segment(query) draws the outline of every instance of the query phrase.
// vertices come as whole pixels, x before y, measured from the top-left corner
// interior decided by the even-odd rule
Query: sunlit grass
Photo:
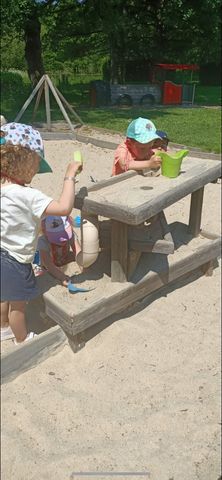
[[[164,107],[160,106],[149,108],[142,108],[138,107],[130,108],[105,107],[97,108],[91,108],[89,105],[90,101],[88,93],[89,79],[67,84],[56,84],[60,90],[86,124],[96,127],[105,128],[112,131],[124,133],[128,125],[131,120],[140,116],[151,119],[158,129],[165,130],[172,142],[193,147],[199,148],[204,151],[219,153],[221,149],[221,107],[204,107],[194,106],[193,108],[183,107]],[[1,100],[1,112],[9,121],[13,121],[24,103],[30,94],[31,90],[30,84],[25,83],[21,94],[8,98],[6,94],[2,95]],[[63,120],[63,116],[53,97],[50,95],[51,115],[53,121],[59,120]],[[20,120],[31,124],[33,120],[32,116],[35,101],[34,99]],[[35,121],[40,122],[46,122],[44,102],[43,98],[38,110]],[[218,95],[218,86],[214,90],[214,95]],[[76,123],[75,117],[70,115],[71,120]]]
[[[85,109],[79,112],[80,115],[84,122],[92,126],[101,127],[118,132],[125,133],[127,126],[131,120],[140,116],[151,119],[157,128],[166,131],[169,137],[172,142],[194,147],[199,148],[204,151],[209,151],[217,153],[221,152],[221,133],[220,126],[221,110],[212,108],[187,108],[173,107],[171,108],[161,108],[143,109],[139,108],[129,109],[119,109],[115,108],[103,109]]]

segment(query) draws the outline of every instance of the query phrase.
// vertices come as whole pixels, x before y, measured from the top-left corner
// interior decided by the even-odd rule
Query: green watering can
[[[164,152],[156,152],[156,155],[160,156],[162,160],[161,167],[161,171],[162,175],[170,178],[174,178],[178,176],[180,172],[180,169],[183,158],[189,153],[189,150],[181,150],[173,154],[169,155],[168,153]]]

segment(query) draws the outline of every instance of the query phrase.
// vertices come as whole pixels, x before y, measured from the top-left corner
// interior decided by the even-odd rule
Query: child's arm
[[[42,217],[49,215],[55,215],[62,216],[69,215],[73,209],[75,196],[75,178],[77,171],[83,166],[80,166],[79,162],[74,162],[68,165],[64,179],[63,189],[59,201],[54,201],[56,200],[51,201],[43,213]]]
[[[131,160],[128,165],[128,169],[131,170],[141,170],[146,168],[150,168],[155,169],[159,168],[161,164],[161,158],[155,154],[151,156],[152,157],[148,160]]]
[[[149,157],[145,160],[135,160],[131,158],[127,152],[126,147],[120,145],[117,149],[115,154],[115,158],[114,162],[116,166],[118,163],[120,167],[123,172],[125,171],[125,172],[129,170],[140,170],[150,168],[157,169],[160,167],[161,163],[161,158],[153,153],[151,149],[150,153],[151,154],[146,156]]]
[[[47,270],[51,275],[61,282],[63,286],[67,287],[70,277],[64,274],[53,262],[51,256],[49,252],[45,250],[40,250],[40,253],[41,263]]]

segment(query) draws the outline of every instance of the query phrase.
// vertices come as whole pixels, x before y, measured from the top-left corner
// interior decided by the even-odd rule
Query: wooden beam
[[[10,352],[2,355],[1,362],[1,382],[2,384],[12,380],[29,369],[35,367],[39,363],[45,360],[59,348],[63,346],[67,338],[60,326],[56,326],[39,335],[31,342],[26,342],[26,343],[16,347],[13,352]]]
[[[215,240],[217,237],[218,239],[218,234],[211,232],[208,231],[204,229],[201,229],[200,234],[203,237],[208,239]]]
[[[48,75],[46,75],[46,81],[47,81],[50,88],[61,111],[71,130],[75,135],[75,133],[74,128],[65,109],[64,108],[62,103]]]
[[[170,242],[166,240],[160,240],[162,239],[158,240],[154,241],[156,242],[148,241],[137,241],[133,240],[129,241],[129,248],[135,250],[142,252],[148,252],[166,254],[166,255],[175,253],[174,252],[174,243]]]
[[[130,279],[134,272],[139,261],[141,256],[141,252],[137,250],[129,250],[128,253],[128,279]]]
[[[194,169],[190,168],[187,172],[172,183],[172,189],[169,184],[167,191],[166,187],[161,194],[157,195],[157,191],[154,191],[154,196],[139,206],[127,208],[127,205],[116,203],[114,197],[112,202],[111,187],[110,185],[109,202],[101,202],[100,195],[89,196],[84,199],[83,205],[86,212],[90,213],[94,213],[108,218],[112,218],[120,222],[122,221],[130,225],[139,225],[151,217],[160,212],[189,194],[195,192],[200,189],[206,184],[220,175],[221,167],[221,162],[210,162],[210,167],[209,166],[209,161],[206,166],[206,169],[201,167],[201,163],[195,164]],[[151,181],[155,181],[154,177]],[[116,177],[121,177],[123,174]]]
[[[212,260],[209,261],[205,263],[207,264],[202,265],[201,269],[204,275],[210,277],[213,275],[214,265],[214,261]]]
[[[62,101],[70,111],[77,119],[81,125],[83,125],[83,121],[81,119],[69,103],[58,89],[55,85],[55,90]]]
[[[86,213],[100,215],[104,217],[112,219],[114,215],[116,221],[123,222],[129,225],[137,225],[143,222],[137,222],[137,218],[134,214],[134,212],[129,211],[128,212],[124,206],[122,207],[114,203],[110,202],[106,204],[99,201],[91,200],[90,197],[86,196],[83,201],[83,208]],[[75,202],[73,206],[76,206]]]
[[[160,235],[158,238],[158,232],[157,227],[160,222],[156,222],[147,226],[142,225],[137,227],[133,226],[128,226],[128,250],[138,250],[138,252],[148,252],[168,254],[174,252],[174,243],[171,234],[168,240],[162,238],[162,232],[160,228]],[[111,248],[111,221],[103,221],[99,223],[99,230],[100,246],[103,248]]]
[[[203,187],[192,193],[191,198],[189,221],[188,231],[195,237],[199,236],[200,231],[201,221],[202,209],[203,201],[204,187]]]
[[[172,250],[172,251],[168,253],[173,253],[174,251],[174,243],[172,235],[164,213],[164,211],[162,211],[161,213],[160,211],[159,218],[160,224],[162,229],[163,235],[164,240],[170,244],[171,244]]]
[[[40,101],[44,87],[44,86],[45,81],[40,87],[37,94],[36,99],[35,107],[34,108],[32,117],[32,121],[33,123],[36,115],[36,114]]]
[[[119,144],[98,139],[98,138],[87,136],[89,135],[82,135],[78,133],[76,134],[76,138],[79,142],[88,144],[89,143],[90,143],[96,146],[107,149],[114,150],[118,147]],[[98,136],[100,135],[98,131]]]
[[[47,127],[50,132],[51,129],[51,117],[50,104],[49,91],[49,87],[47,82],[46,80],[44,84],[45,98],[46,113],[47,123]]]
[[[63,329],[73,335],[82,332],[91,326],[108,317],[127,308],[130,304],[145,297],[151,293],[172,282],[178,278],[191,272],[219,256],[221,252],[221,238],[211,241],[200,242],[200,247],[195,249],[195,251],[191,250],[187,247],[187,253],[182,259],[176,251],[170,262],[163,262],[163,267],[160,272],[158,269],[159,259],[155,258],[157,268],[153,267],[147,274],[138,280],[135,273],[132,278],[132,283],[122,284],[118,290],[103,298],[100,295],[96,302],[94,298],[92,303],[85,302],[85,306],[79,313],[75,314],[75,304],[71,310],[70,306],[61,305],[56,297],[47,292],[42,296],[45,302],[46,314],[62,326]]]
[[[136,251],[141,253],[144,252],[160,253],[166,255],[175,253],[174,252],[174,243],[170,242],[166,240],[162,240],[150,241],[138,239],[139,240],[129,239],[128,237],[128,250],[131,251]],[[101,236],[100,234],[100,247],[106,249],[110,249],[111,247],[111,242],[110,238],[107,234],[108,232],[103,231]]]
[[[121,182],[130,178],[137,175],[138,174],[134,171],[130,171],[126,172],[117,176],[114,176],[100,181],[94,184],[87,188],[88,193],[89,192],[98,191],[105,187]],[[79,191],[75,194],[78,196]]]
[[[75,196],[74,205],[75,208],[80,209],[84,208],[84,201],[86,196],[87,198],[88,194],[88,193],[100,190],[105,187],[121,182],[138,174],[137,173],[132,171],[131,171],[130,172],[126,172],[117,176],[111,177],[107,179],[101,181],[94,184],[89,187],[81,187],[79,191],[78,190]]]
[[[18,122],[29,105],[37,92],[43,83],[45,79],[45,75],[43,75],[36,86],[33,90],[29,97],[28,98],[19,112],[16,117],[14,121],[14,122]]]
[[[73,352],[76,353],[83,348],[84,348],[85,344],[84,332],[82,332],[78,334],[73,336],[74,335],[71,335],[67,334],[69,344]]]
[[[123,282],[127,281],[127,271],[128,249],[128,240],[127,236],[128,230],[127,225],[116,221],[112,221],[111,224],[111,282]]]
[[[168,254],[174,254],[174,242],[168,225],[165,218],[165,216],[162,211],[161,214],[156,216],[151,224],[146,226],[142,225],[138,226],[128,226],[128,247],[129,251],[134,250],[141,252],[148,252]],[[103,248],[111,248],[111,221],[104,221],[100,223],[100,230],[99,234],[100,238],[100,246]]]

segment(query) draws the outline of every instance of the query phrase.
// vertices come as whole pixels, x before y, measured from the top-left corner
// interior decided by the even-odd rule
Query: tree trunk
[[[110,75],[111,79],[111,83],[114,84],[121,83],[119,84],[125,83],[125,51],[124,38],[123,31],[119,33],[111,36],[110,41],[110,66],[111,70]]]
[[[41,29],[41,25],[36,15],[34,15],[27,20],[25,27],[25,56],[27,64],[29,77],[32,83],[33,87],[37,84],[40,79],[45,72],[42,58],[41,41],[40,35]]]
[[[113,36],[111,36],[110,41],[110,79],[112,84],[118,84],[119,80],[118,71],[118,54],[115,40]]]

